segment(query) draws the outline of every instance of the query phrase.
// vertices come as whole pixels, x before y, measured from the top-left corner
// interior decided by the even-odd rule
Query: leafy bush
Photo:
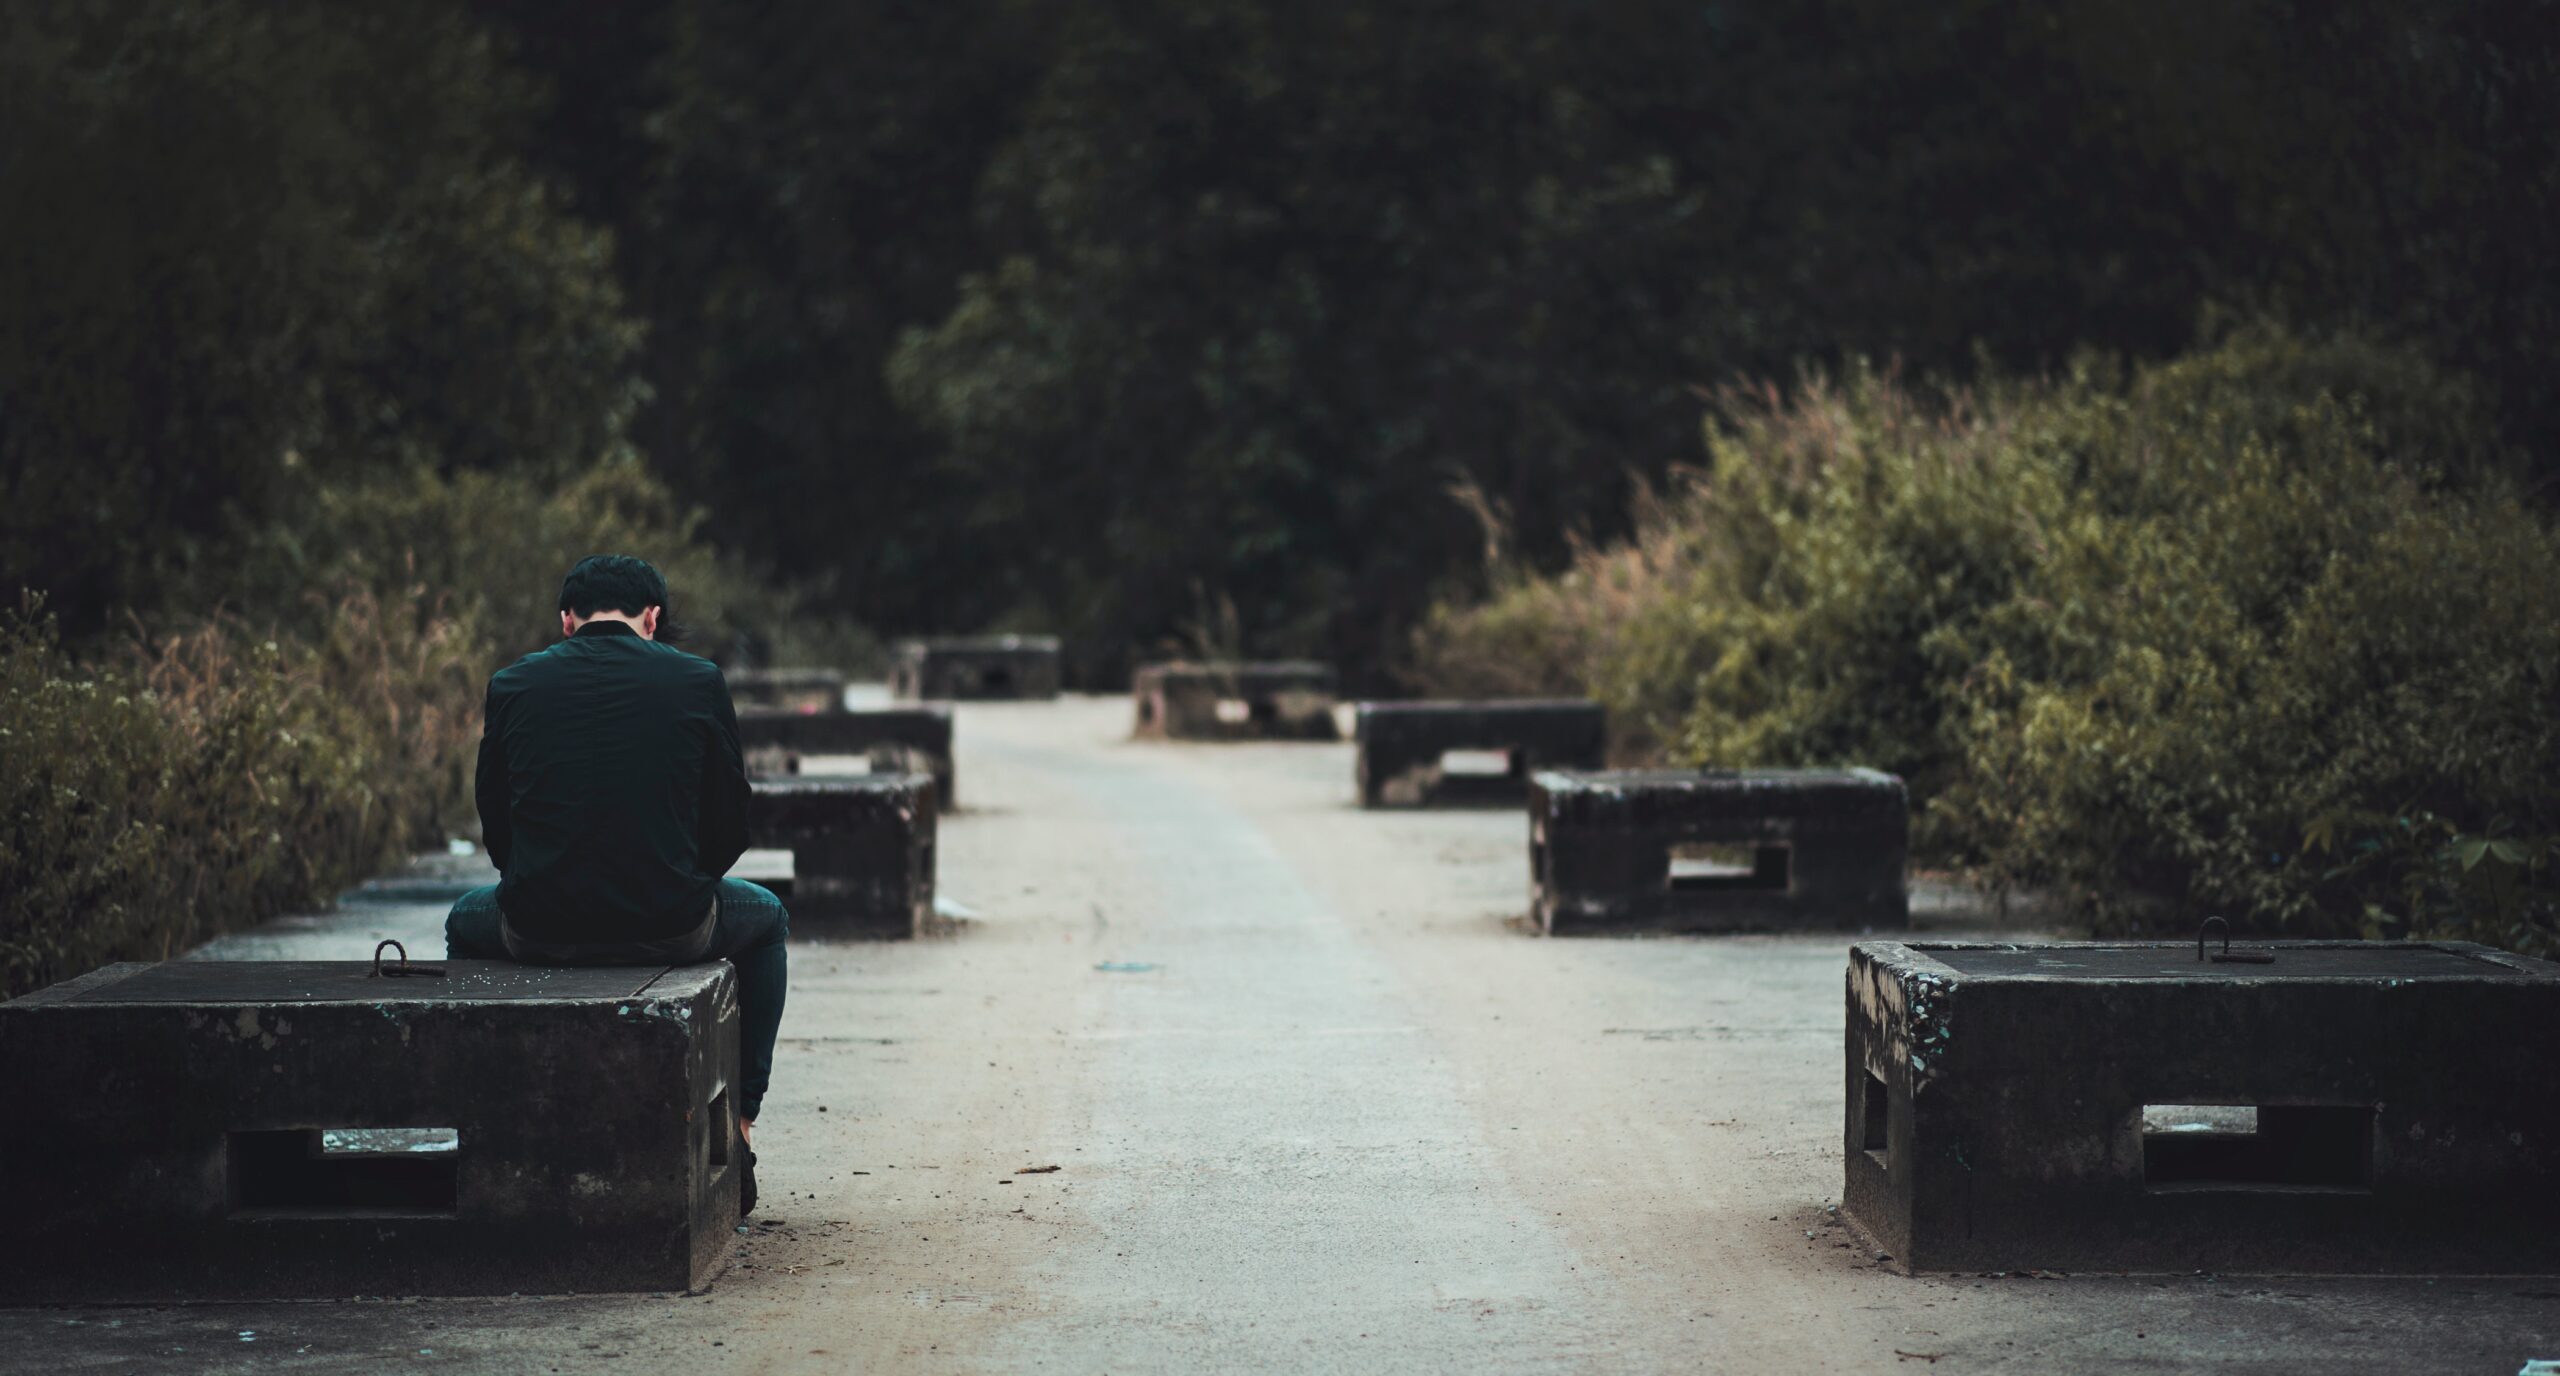
[[[875,652],[858,630],[810,610],[801,594],[771,591],[700,538],[701,513],[685,511],[640,470],[610,465],[556,490],[523,475],[466,472],[445,478],[423,468],[360,485],[321,485],[299,495],[295,520],[235,541],[246,553],[227,590],[233,605],[260,609],[258,620],[228,612],[168,636],[142,630],[79,663],[31,603],[0,631],[0,990],[15,993],[118,958],[163,958],[226,929],[320,902],[391,857],[466,824],[480,690],[493,669],[556,638],[557,579],[577,557],[606,550],[644,554],[664,567],[699,651],[740,649],[849,665]]]
[[[479,651],[452,621],[355,590],[332,604],[332,634],[313,646],[264,638],[236,620],[217,619],[179,636],[135,642],[98,666],[73,662],[33,598],[0,622],[0,997],[51,982],[114,959],[161,959],[218,932],[320,900],[404,848],[433,837],[463,793],[462,762],[475,725]]]
[[[813,598],[769,584],[735,556],[716,552],[705,536],[706,513],[684,507],[648,471],[615,461],[556,487],[528,474],[468,471],[446,476],[422,467],[365,482],[323,484],[303,493],[290,521],[241,543],[253,550],[233,596],[247,607],[293,606],[297,589],[353,582],[392,597],[413,586],[432,590],[454,617],[486,641],[490,669],[557,639],[556,599],[560,578],[578,558],[604,551],[640,555],[666,573],[686,648],[724,660],[744,655],[770,661],[807,655],[850,669],[878,658],[876,645],[856,628],[812,605]],[[303,618],[306,633],[323,633],[326,625]]]
[[[2460,934],[2540,950],[2560,939],[2560,790],[2560,622],[2560,536],[2515,498],[2467,389],[2417,360],[2366,343],[2252,334],[2128,377],[2093,360],[2055,381],[1960,393],[1906,385],[1868,371],[1806,384],[1791,398],[1728,396],[1707,469],[1643,513],[1627,545],[1584,552],[1558,577],[1505,576],[1486,605],[1438,611],[1417,642],[1416,675],[1432,691],[1586,691],[1610,703],[1622,753],[1728,765],[1868,763],[1903,774],[1914,786],[1917,854],[2003,882],[2060,886],[2105,930],[2188,929],[2207,910],[2297,934]]]
[[[1608,703],[1621,756],[1794,763],[1853,757],[1924,780],[1944,773],[1951,747],[1939,738],[1951,639],[2007,593],[2033,529],[2032,509],[2053,499],[1998,467],[2013,431],[1980,419],[1964,394],[1925,396],[1863,369],[1836,383],[1809,378],[1791,399],[1729,391],[1722,400],[1729,422],[1708,432],[1709,466],[1682,474],[1670,494],[1640,502],[1633,537],[1621,546],[1581,549],[1567,571],[1548,579],[1500,571],[1496,596],[1477,608],[1440,607],[1417,641],[1413,674],[1426,688],[1478,692],[1588,692]]]
[[[1965,685],[1967,770],[1935,803],[1936,822],[2003,878],[2066,885],[2108,929],[2188,929],[2209,910],[2304,934],[2459,935],[2544,950],[2560,935],[2560,893],[2550,861],[2560,822],[2560,718],[2551,711],[2560,680],[2560,535],[2495,484],[2439,491],[2434,472],[2385,460],[2374,428],[2346,404],[2322,398],[2284,418],[2285,442],[2225,442],[2212,423],[2145,427],[2144,466],[2117,487],[2138,497],[2060,528],[2008,622],[2011,643],[1993,646]]]

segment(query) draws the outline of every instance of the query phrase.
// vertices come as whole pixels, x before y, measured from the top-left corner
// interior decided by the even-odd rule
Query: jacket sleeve
[[[501,708],[494,679],[484,702],[484,728],[476,762],[475,799],[480,820],[484,847],[497,870],[505,871],[512,846],[510,807],[512,792],[507,775],[501,723]]]
[[[725,679],[716,669],[708,675],[707,692],[711,699],[711,738],[706,749],[697,841],[698,861],[703,871],[716,877],[725,876],[748,847],[747,813],[753,791],[745,770],[734,706]]]

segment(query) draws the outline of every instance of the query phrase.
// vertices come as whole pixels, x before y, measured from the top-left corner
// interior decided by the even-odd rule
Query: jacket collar
[[[637,631],[626,623],[610,620],[595,620],[581,625],[572,637],[579,638],[593,636],[616,636],[637,638]]]

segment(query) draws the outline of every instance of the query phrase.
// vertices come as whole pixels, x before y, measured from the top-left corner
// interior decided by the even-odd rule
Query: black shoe
[[[756,1156],[751,1148],[746,1147],[742,1139],[740,1144],[742,1165],[740,1185],[740,1214],[742,1218],[753,1213],[758,1197],[755,1173]]]

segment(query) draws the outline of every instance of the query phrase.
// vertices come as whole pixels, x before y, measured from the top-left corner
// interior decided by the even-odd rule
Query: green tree
[[[92,629],[157,586],[214,573],[241,539],[265,538],[300,467],[354,474],[396,463],[573,471],[616,447],[638,395],[630,359],[638,333],[622,312],[603,237],[569,220],[511,154],[527,96],[477,28],[442,4],[405,0],[354,7],[292,7],[217,0],[86,0],[9,9],[0,19],[0,204],[0,313],[12,326],[0,335],[0,586],[48,586],[68,630]]]
[[[936,443],[891,401],[883,366],[901,330],[942,316],[975,249],[973,186],[1013,118],[1042,7],[989,0],[899,0],[856,6],[800,0],[756,6],[674,0],[656,86],[665,100],[646,130],[652,175],[634,206],[627,269],[653,323],[647,366],[657,392],[642,432],[655,460],[686,496],[724,515],[714,532],[731,547],[833,588],[840,604],[869,624],[900,631],[973,626],[1002,609],[983,594],[988,566],[1007,567],[1011,557],[972,538],[982,494],[935,464]]]

